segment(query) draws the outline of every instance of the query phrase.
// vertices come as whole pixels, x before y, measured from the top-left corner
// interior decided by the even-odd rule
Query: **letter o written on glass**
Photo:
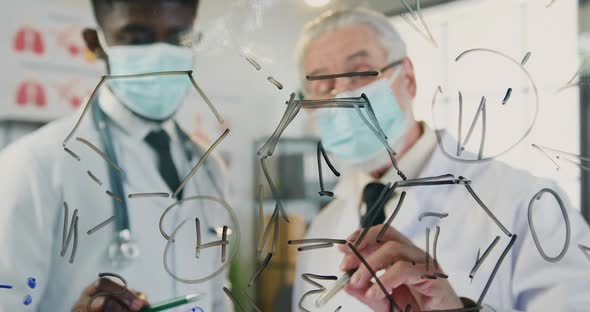
[[[529,203],[528,210],[528,221],[531,233],[535,244],[540,254],[546,261],[551,262],[557,262],[562,259],[565,255],[569,247],[571,235],[570,234],[570,224],[568,215],[565,207],[563,202],[557,193],[553,190],[548,188],[544,188],[535,194]],[[557,202],[559,206],[562,213],[566,228],[566,236],[565,240],[564,245],[561,251],[557,256],[553,257],[548,256],[543,249],[540,242],[534,227],[533,220],[533,208],[536,201],[541,199],[542,195],[546,193],[551,193]]]

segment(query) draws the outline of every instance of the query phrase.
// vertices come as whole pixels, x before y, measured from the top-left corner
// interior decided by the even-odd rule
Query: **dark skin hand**
[[[196,6],[187,5],[178,1],[150,0],[142,1],[114,1],[104,7],[100,5],[96,13],[106,41],[109,46],[126,45],[139,45],[160,42],[178,45],[182,43],[183,36],[191,32],[197,11]],[[142,296],[140,292],[129,290],[123,294],[112,295],[108,297],[102,296],[96,298],[91,305],[91,312],[108,311],[120,312],[127,311],[138,311],[149,303]],[[71,310],[77,312],[87,312],[87,302],[96,294],[102,292],[121,292],[122,286],[108,279],[102,278],[94,282],[83,291]],[[88,28],[83,30],[82,35],[88,49],[105,62],[107,57],[98,39],[97,30]]]
[[[138,311],[150,304],[142,293],[129,289],[124,293],[122,293],[124,286],[107,278],[99,278],[84,290],[70,311],[74,312],[100,312],[104,311],[115,312],[121,312]],[[95,294],[108,292],[115,293],[115,294],[107,296],[98,296],[93,300],[89,311],[87,309],[88,303]]]

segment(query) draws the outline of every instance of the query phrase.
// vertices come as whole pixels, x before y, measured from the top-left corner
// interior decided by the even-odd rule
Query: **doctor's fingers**
[[[92,297],[82,298],[84,299],[79,300],[72,310],[78,312],[101,312],[105,311],[114,312],[133,312],[138,311],[144,307],[150,305],[146,302],[132,301],[131,302],[128,300],[115,295],[100,295],[92,299]],[[91,300],[90,308],[88,308],[88,304]]]
[[[95,297],[90,306],[93,308],[98,305],[98,310],[90,310],[93,311],[112,311],[104,307],[109,307],[114,311],[138,311],[143,307],[149,305],[149,303],[143,294],[134,290],[129,289],[125,290],[124,286],[108,278],[99,278],[84,290],[78,302],[84,304],[84,310],[85,312],[87,303],[96,295],[100,294],[100,296]],[[118,305],[121,309],[116,309]]]
[[[418,296],[414,296],[416,300],[420,302],[420,309],[450,309],[462,307],[462,303],[454,291],[448,280],[443,278],[431,279],[424,277],[426,270],[424,263],[412,263],[404,261],[399,261],[385,271],[379,278],[381,282],[386,289],[399,289],[400,286],[405,286],[409,288],[413,294],[419,294]],[[375,283],[369,288],[365,294],[366,300],[377,300],[385,298],[385,294],[382,292],[380,287]]]
[[[354,254],[348,245],[343,245],[349,250],[345,254],[340,264],[340,270],[345,271],[349,271],[355,269],[361,265],[360,259]],[[363,258],[367,259],[366,258],[380,248],[383,245],[382,244],[370,246],[360,251],[359,252]]]
[[[380,254],[382,257],[386,257],[390,259],[389,265],[393,264],[393,262],[402,259],[402,254],[406,253],[400,249],[405,248],[403,244],[393,241],[388,242],[376,245],[368,246],[362,250],[357,250],[364,259],[368,259],[372,255],[376,253]],[[345,245],[348,251],[344,256],[340,264],[340,270],[345,271],[349,271],[357,268],[362,265],[359,258],[352,250],[348,245]],[[379,249],[383,248],[383,250]]]
[[[421,265],[406,261],[399,261],[386,270],[379,278],[381,282],[386,289],[394,289],[400,287],[401,285],[405,285],[411,288],[421,283],[427,283],[434,280],[423,279],[422,275],[424,272],[424,267]],[[374,283],[367,291],[365,295],[368,299],[380,299],[385,297],[378,284]],[[427,291],[427,287],[421,290]],[[426,285],[422,285],[422,287],[426,287]]]
[[[368,287],[364,289],[356,289],[347,285],[345,288],[346,292],[368,306],[371,310],[376,312],[407,311],[413,311],[420,310],[420,304],[408,287],[403,286],[393,290],[388,293],[389,298],[385,298],[385,294],[379,299],[371,298],[366,296],[366,292],[371,288]],[[392,309],[390,305],[394,302],[398,309]],[[381,289],[378,290],[383,293]],[[389,302],[391,298],[393,301]]]
[[[368,230],[362,240],[359,244],[355,246],[359,251],[364,249],[368,246],[377,245],[384,242],[389,241],[395,241],[413,246],[412,242],[401,233],[392,227],[385,225],[377,225],[368,229]],[[350,235],[346,240],[351,243],[355,244],[364,229],[359,229]],[[347,245],[340,245],[339,248],[341,252],[353,254]],[[379,242],[377,242],[377,237],[381,238]],[[385,229],[381,235],[380,234],[384,227]]]
[[[389,311],[389,304],[388,299],[384,298],[380,300],[372,299],[367,298],[365,295],[366,291],[372,286],[369,285],[363,288],[356,288],[349,286],[351,285],[346,285],[345,290],[348,294],[354,297],[361,302],[368,306],[372,311],[379,312],[383,311],[384,312]]]
[[[377,249],[373,252],[363,257],[372,270],[376,272],[389,267],[401,261],[406,262],[414,262],[424,257],[422,251],[413,247],[394,241],[389,241],[384,243]],[[360,262],[360,259],[354,254],[352,255],[347,255],[345,258],[346,263],[343,263],[344,271],[349,271],[358,268],[351,278],[350,283],[352,287],[361,287],[370,283],[372,275],[368,268]]]
[[[88,301],[92,298],[80,298],[71,310],[73,312],[93,312],[114,311],[118,312],[131,311],[126,308],[124,304],[108,298],[100,296],[95,298],[88,309]]]

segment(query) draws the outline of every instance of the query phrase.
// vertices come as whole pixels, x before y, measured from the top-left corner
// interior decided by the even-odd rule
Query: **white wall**
[[[436,119],[440,127],[446,123],[446,129],[456,132],[458,99],[457,91],[461,90],[464,98],[463,137],[469,127],[482,96],[487,96],[488,130],[486,144],[487,155],[496,153],[506,148],[509,142],[515,142],[533,116],[534,98],[531,86],[517,66],[498,57],[483,53],[467,56],[458,63],[454,59],[463,51],[474,48],[485,48],[497,50],[510,56],[519,62],[529,50],[532,54],[525,67],[529,71],[539,90],[539,114],[531,134],[512,151],[498,158],[516,167],[525,169],[537,175],[556,179],[567,192],[575,206],[579,208],[579,169],[566,163],[558,170],[545,156],[531,147],[531,143],[547,146],[579,154],[579,109],[578,88],[572,88],[556,95],[556,90],[567,82],[578,68],[577,45],[577,1],[571,0],[558,1],[547,9],[544,1],[482,0],[470,0],[457,2],[431,10],[425,10],[424,16],[439,44],[439,48],[435,48],[409,27],[405,21],[397,16],[391,20],[399,28],[408,44],[409,52],[416,69],[419,90],[415,105],[416,115],[432,124],[431,102],[436,86],[441,85],[445,93],[437,104],[442,108]],[[476,151],[479,143],[479,127],[475,129],[470,150]],[[500,104],[508,87],[514,88],[510,101],[505,105]]]

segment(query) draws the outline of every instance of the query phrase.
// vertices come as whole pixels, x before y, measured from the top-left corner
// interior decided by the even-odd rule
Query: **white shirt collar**
[[[115,124],[130,136],[139,140],[143,140],[151,131],[155,131],[160,129],[164,129],[170,137],[172,141],[179,141],[175,125],[174,118],[170,118],[162,123],[154,122],[143,119],[137,116],[124,106],[121,102],[112,92],[108,87],[105,87],[100,90],[99,97],[99,105],[108,117],[113,120]]]
[[[413,179],[418,178],[420,174],[423,170],[437,145],[437,140],[434,131],[427,125],[423,122],[419,122],[423,132],[421,135],[412,147],[399,159],[398,164],[399,168],[404,172],[408,179]],[[400,179],[395,177],[396,172],[392,167],[380,180],[380,182],[385,183]]]
[[[420,125],[423,131],[422,135],[398,162],[399,167],[404,173],[408,179],[414,179],[419,177],[432,157],[433,153],[437,146],[437,142],[436,135],[433,130],[424,123],[420,121]],[[396,171],[392,168],[381,178],[380,182],[385,183],[399,180]],[[418,207],[412,194],[408,194],[404,203],[404,206],[412,207],[413,210],[418,211]],[[385,213],[387,217],[393,213],[394,205],[389,204],[385,206]],[[392,198],[396,198],[399,194],[395,194]]]
[[[436,135],[433,130],[421,121],[420,125],[424,131],[415,143],[398,162],[399,167],[409,179],[417,178],[426,166],[435,151],[437,144]],[[376,180],[367,173],[360,170],[351,170],[339,181],[335,187],[334,192],[336,196],[345,200],[350,200],[354,205],[356,211],[362,203],[361,196],[363,188],[369,183]],[[378,181],[384,184],[395,181],[400,179],[397,175],[396,170],[392,168]],[[391,211],[385,211],[389,214]]]

